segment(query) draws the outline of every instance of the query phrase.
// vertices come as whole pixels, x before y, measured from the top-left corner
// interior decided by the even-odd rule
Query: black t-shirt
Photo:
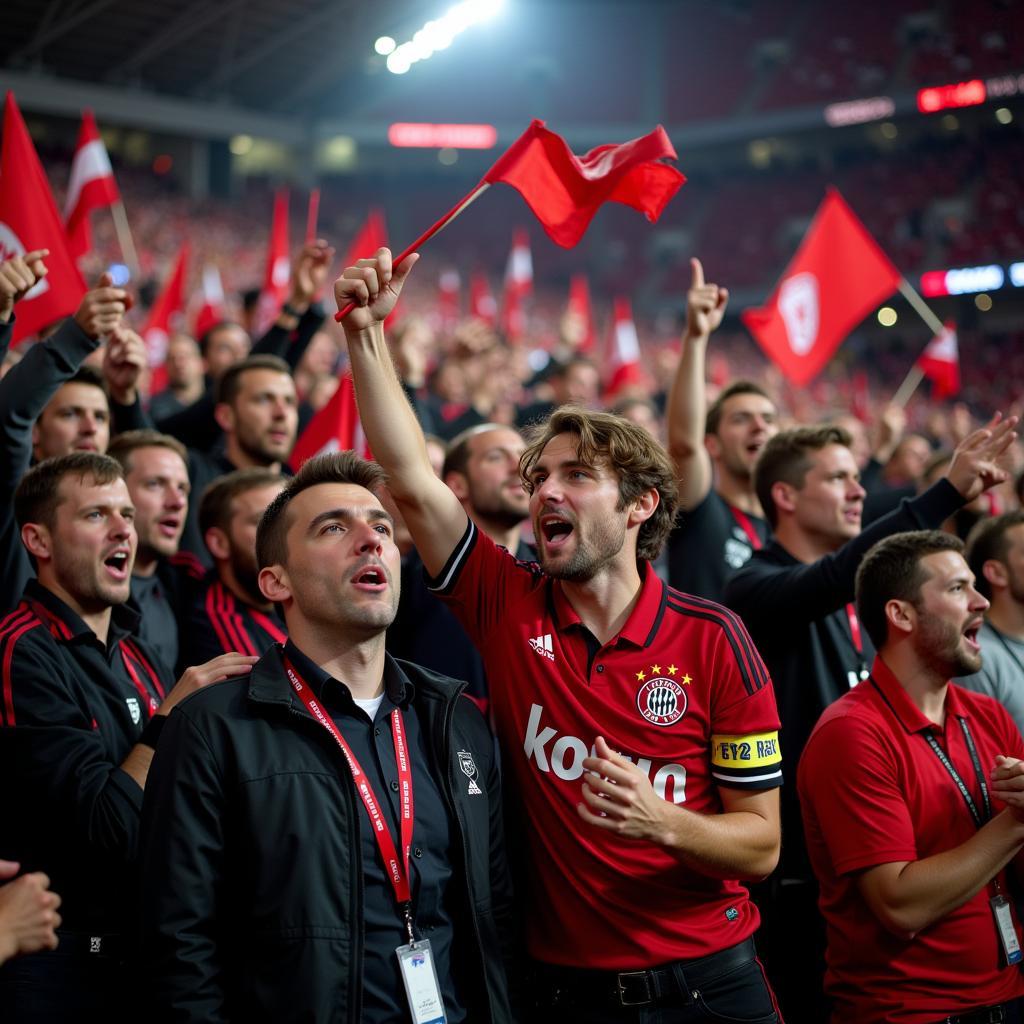
[[[678,524],[670,535],[668,547],[669,584],[675,589],[721,603],[727,579],[747,562],[755,550],[767,543],[771,532],[767,520],[734,509],[713,488],[701,503],[691,510],[680,513]],[[757,539],[757,545],[745,529],[748,524]]]

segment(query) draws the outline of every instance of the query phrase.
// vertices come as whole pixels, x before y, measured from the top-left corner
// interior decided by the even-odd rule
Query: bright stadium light
[[[382,56],[386,56],[392,53],[395,49],[397,45],[395,40],[389,36],[381,36],[375,41],[374,48],[376,53]]]
[[[428,21],[414,33],[411,39],[398,45],[389,37],[381,37],[375,45],[376,52],[387,57],[386,66],[392,74],[404,74],[417,62],[428,59],[437,52],[447,49],[458,35],[475,25],[488,20],[499,14],[504,5],[504,0],[463,0],[450,8],[439,18]],[[381,49],[381,43],[391,44],[388,49]]]
[[[896,324],[898,317],[896,311],[891,307],[885,306],[878,310],[877,317],[879,323],[884,327],[890,327]]]

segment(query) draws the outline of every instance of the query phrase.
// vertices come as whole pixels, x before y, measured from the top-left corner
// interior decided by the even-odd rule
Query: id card
[[[446,1018],[429,940],[424,940],[397,947],[396,951],[413,1024],[446,1024]]]
[[[1004,895],[996,895],[989,900],[995,919],[1007,965],[1012,965],[1020,962],[1024,958],[1014,925],[1009,901]]]

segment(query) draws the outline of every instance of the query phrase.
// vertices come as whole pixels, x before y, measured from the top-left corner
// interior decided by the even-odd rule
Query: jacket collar
[[[39,582],[36,577],[27,582],[24,592],[24,599],[32,606],[33,610],[55,638],[67,642],[85,640],[100,641],[95,633],[74,610],[55,594]],[[137,632],[140,615],[130,604],[112,605],[110,629],[106,647],[110,648],[126,637]]]

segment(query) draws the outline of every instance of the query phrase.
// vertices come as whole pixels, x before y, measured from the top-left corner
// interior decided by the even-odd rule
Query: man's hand
[[[395,307],[406,278],[419,258],[418,254],[412,254],[404,260],[399,268],[392,269],[392,255],[389,249],[381,247],[373,259],[360,259],[356,266],[347,268],[334,285],[335,298],[339,311],[351,302],[355,303],[355,308],[341,321],[346,333],[356,333],[383,322]]]
[[[990,779],[990,787],[992,795],[1003,801],[1013,812],[1018,819],[1024,820],[1024,761],[1012,757],[997,755]]]
[[[577,805],[578,813],[584,820],[597,827],[628,838],[647,840],[662,844],[667,842],[665,813],[669,805],[656,794],[646,774],[630,761],[610,748],[602,736],[598,736],[595,745],[596,756],[586,758],[581,762],[586,773],[582,788],[583,802]]]
[[[132,405],[138,399],[137,384],[139,376],[147,364],[147,355],[145,345],[141,337],[123,324],[119,324],[111,332],[104,354],[102,369],[103,376],[107,382],[110,398],[115,402],[122,405]]]
[[[705,283],[703,267],[699,259],[691,258],[690,262],[692,275],[690,288],[687,294],[687,315],[686,334],[687,340],[706,340],[721,324],[729,297],[728,289],[713,283]]]
[[[890,403],[882,410],[876,425],[876,437],[872,451],[873,457],[883,465],[888,462],[903,436],[906,426],[907,419],[905,411],[902,406]]]
[[[100,277],[97,287],[85,294],[74,316],[74,320],[85,334],[94,339],[110,333],[120,324],[121,318],[129,305],[128,293],[123,289],[112,287],[112,278],[107,272]]]
[[[18,256],[13,257],[0,264],[0,323],[7,323],[12,315],[15,303],[21,300],[24,296],[48,271],[43,261],[49,253],[49,249],[40,249]]]
[[[336,251],[322,239],[304,246],[292,267],[290,292],[287,304],[299,312],[305,312],[316,296],[324,287],[331,264]]]
[[[259,659],[255,657],[233,652],[216,657],[205,663],[187,668],[155,713],[164,715],[169,714],[175,705],[197,690],[212,683],[248,673]]]
[[[61,902],[60,896],[49,890],[49,878],[43,873],[37,872],[23,875],[0,887],[0,964],[14,956],[56,949],[58,944],[56,929],[61,925],[61,916],[56,912]],[[0,879],[12,879],[21,865],[8,861],[0,861]]]
[[[955,449],[946,477],[968,504],[986,490],[1003,482],[1009,477],[1009,471],[998,462],[1017,438],[1014,429],[1019,420],[1015,415],[1004,420],[998,411],[987,426],[968,435]]]

